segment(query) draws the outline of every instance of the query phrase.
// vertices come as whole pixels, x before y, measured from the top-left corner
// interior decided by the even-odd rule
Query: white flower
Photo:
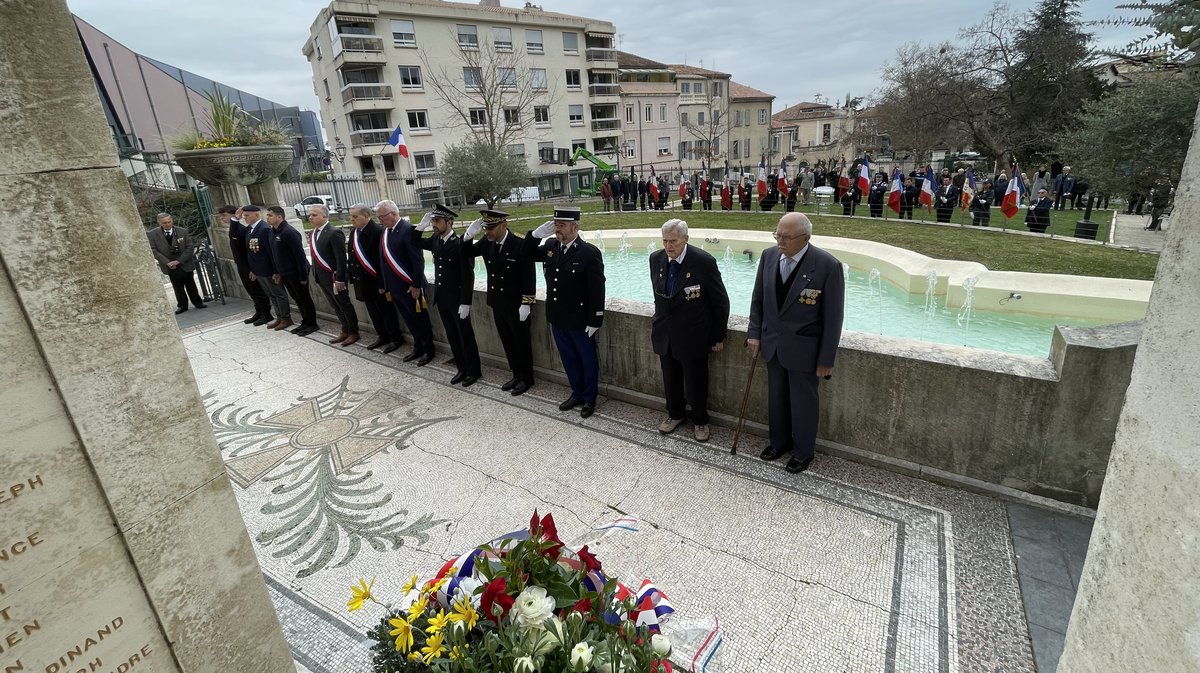
[[[514,662],[514,673],[534,673],[536,669],[532,658],[528,656],[518,657]]]
[[[514,610],[516,621],[525,628],[534,628],[541,627],[543,623],[552,616],[555,605],[555,599],[548,595],[544,588],[536,586],[528,586],[517,597]]]
[[[672,647],[668,638],[660,634],[654,634],[651,638],[651,645],[653,650],[660,658],[668,656],[671,652]]]
[[[617,660],[597,662],[595,670],[599,673],[623,673],[625,666],[618,658]]]
[[[556,640],[558,645],[566,646],[568,637],[566,625],[560,618],[554,616],[550,618],[551,624],[547,629],[550,635]]]
[[[577,673],[581,673],[586,670],[592,663],[594,648],[585,642],[579,642],[570,650],[570,663],[573,670]]]

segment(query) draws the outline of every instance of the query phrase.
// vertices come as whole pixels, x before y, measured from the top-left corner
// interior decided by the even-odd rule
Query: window
[[[572,32],[562,32],[563,42],[563,48],[565,53],[572,54],[578,54],[578,33]]]
[[[767,110],[764,108],[760,108],[758,116],[758,123],[761,125],[766,124],[767,120]]]
[[[626,105],[625,114],[625,122],[628,124],[632,124],[634,121],[634,110],[633,105]]]
[[[720,121],[720,109],[712,109],[712,124],[715,126],[719,125]]]
[[[478,40],[477,27],[473,25],[457,24],[457,31],[458,43],[462,49],[478,49],[479,44]]]
[[[325,94],[325,100],[330,102],[331,98],[331,94],[329,85],[327,79],[323,79],[323,83]]]
[[[679,154],[680,158],[684,158],[688,156],[688,141],[681,141],[679,144]]]
[[[513,48],[511,29],[506,27],[492,27],[492,39],[495,50],[499,52],[511,52]]]
[[[550,124],[549,106],[534,106],[534,114],[535,124],[540,127],[548,127]]]
[[[715,156],[720,154],[720,137],[718,136],[713,140],[712,147],[712,152]]]
[[[751,146],[749,139],[747,139],[743,144],[743,158],[747,158],[750,156]]]
[[[539,159],[544,162],[555,161],[554,142],[539,142],[537,146]]]
[[[463,73],[466,90],[478,90],[482,84],[482,80],[481,69],[477,67],[463,67]]]
[[[532,89],[539,91],[544,91],[548,89],[548,81],[546,68],[534,68],[530,70],[530,78]]]
[[[773,151],[778,152],[779,150],[779,141],[780,137],[777,135],[771,137],[771,147]]]
[[[406,91],[419,91],[423,90],[423,85],[420,68],[419,66],[399,66],[400,79],[401,83],[401,90]]]
[[[577,91],[581,89],[581,71],[577,69],[568,69],[566,72],[566,85],[568,89]]]
[[[693,86],[693,93],[698,94],[704,94],[704,82],[695,82]]]
[[[418,132],[422,131],[429,132],[429,127],[427,110],[420,109],[418,110],[407,110],[407,120],[411,131]]]
[[[630,139],[623,144],[624,150],[624,158],[636,158],[636,140]]]
[[[688,116],[688,112],[680,112],[680,121],[681,125],[685,127],[689,126]]]
[[[517,88],[517,76],[515,68],[507,67],[502,67],[497,69],[497,74],[501,89],[508,90],[512,90]]]
[[[660,104],[660,117],[659,122],[666,122],[668,113],[666,104]]]
[[[649,122],[653,121],[653,106],[650,104],[645,104],[645,121]]]
[[[318,38],[314,38],[312,42],[313,42],[313,46],[318,60],[322,60],[322,53],[320,45],[320,42]]]
[[[680,92],[683,94],[690,94],[690,83],[684,82],[680,84]]]
[[[670,155],[670,136],[666,137],[658,137],[657,154],[660,156]]]
[[[393,40],[395,46],[416,46],[415,37],[414,22],[410,20],[397,20],[393,19],[391,22],[391,29]]]
[[[471,126],[477,128],[487,126],[487,114],[485,108],[469,108],[469,121]]]
[[[525,33],[525,37],[528,53],[535,54],[542,54],[544,48],[542,34],[541,30],[526,29]]]
[[[696,113],[697,125],[703,127],[705,124],[705,115],[704,111],[699,111]]]
[[[830,142],[831,138],[831,124],[826,123],[822,125],[822,142],[826,143]]]
[[[436,171],[437,167],[436,165],[435,154],[432,150],[427,152],[417,152],[413,154],[415,168],[418,173],[430,173]]]
[[[740,149],[738,140],[732,140],[730,147],[730,154],[735,157],[739,155]]]
[[[571,125],[576,126],[583,125],[583,104],[573,104],[569,106],[569,121]]]
[[[722,93],[723,87],[721,82],[712,82],[712,92],[714,97],[721,97]]]
[[[524,158],[525,154],[525,146],[522,142],[518,144],[510,144],[507,149],[510,157],[519,158]]]
[[[571,150],[572,154],[577,149],[586,147],[586,141],[582,139],[575,139],[571,141]]]
[[[503,109],[504,121],[507,126],[516,126],[520,125],[520,118],[519,109],[515,107],[505,107]]]

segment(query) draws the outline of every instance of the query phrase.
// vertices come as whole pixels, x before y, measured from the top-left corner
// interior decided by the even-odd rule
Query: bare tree
[[[524,53],[510,46],[498,48],[486,35],[478,39],[478,46],[464,46],[456,52],[457,65],[434,64],[425,50],[419,52],[425,74],[424,81],[438,98],[440,107],[447,112],[447,127],[465,127],[476,140],[497,149],[503,149],[521,139],[530,137],[542,107],[548,116],[562,98],[558,77],[550,78],[546,69],[530,67]],[[451,28],[451,33],[458,42],[458,34]]]
[[[883,85],[876,97],[879,131],[889,135],[893,149],[911,152],[917,162],[923,161],[934,147],[955,145],[962,141],[962,127],[955,123],[948,123],[949,105],[952,101],[945,99],[941,79],[947,75],[943,57],[951,47],[947,44],[924,47],[916,43],[909,43],[898,49],[895,59],[887,64],[883,71]]]
[[[691,158],[700,159],[706,162],[711,171],[714,160],[724,155],[715,151],[720,139],[727,136],[730,126],[728,118],[728,106],[723,105],[723,100],[728,100],[728,80],[705,80],[705,116],[703,124],[697,119],[689,118],[682,128],[684,134],[693,139],[696,144],[691,151]],[[725,88],[725,98],[717,96],[713,86],[715,81],[722,81]]]

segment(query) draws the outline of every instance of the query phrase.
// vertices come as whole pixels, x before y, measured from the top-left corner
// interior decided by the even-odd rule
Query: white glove
[[[522,304],[519,308],[518,314],[520,321],[524,321],[528,319],[531,313],[531,306],[528,304]]]
[[[599,327],[587,326],[585,330],[586,335],[590,338],[594,336],[599,329]]]
[[[458,312],[458,316],[460,320],[464,320],[468,318],[470,314],[470,310],[471,306],[467,304],[459,305]]]
[[[544,223],[532,231],[532,236],[539,239],[546,239],[555,233],[555,220],[551,220]]]
[[[464,238],[468,240],[472,239],[482,231],[482,217],[471,222],[464,233]]]
[[[417,231],[426,232],[432,230],[432,217],[431,213],[426,213],[422,218],[416,228]]]

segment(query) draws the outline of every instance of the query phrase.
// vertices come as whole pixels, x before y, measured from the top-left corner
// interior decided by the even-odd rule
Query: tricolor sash
[[[323,258],[315,247],[315,243],[319,230],[314,230],[310,236],[310,250],[313,260],[324,270],[329,273],[333,273],[333,269]]]
[[[395,258],[390,251],[388,244],[388,237],[391,230],[385,228],[382,243],[382,249],[385,260],[394,273],[401,277],[404,281],[410,285],[415,285],[410,275]]]
[[[352,239],[354,251],[361,267],[369,273],[373,277],[377,277],[378,273],[369,260],[362,248],[359,238],[357,229],[352,232]]]

